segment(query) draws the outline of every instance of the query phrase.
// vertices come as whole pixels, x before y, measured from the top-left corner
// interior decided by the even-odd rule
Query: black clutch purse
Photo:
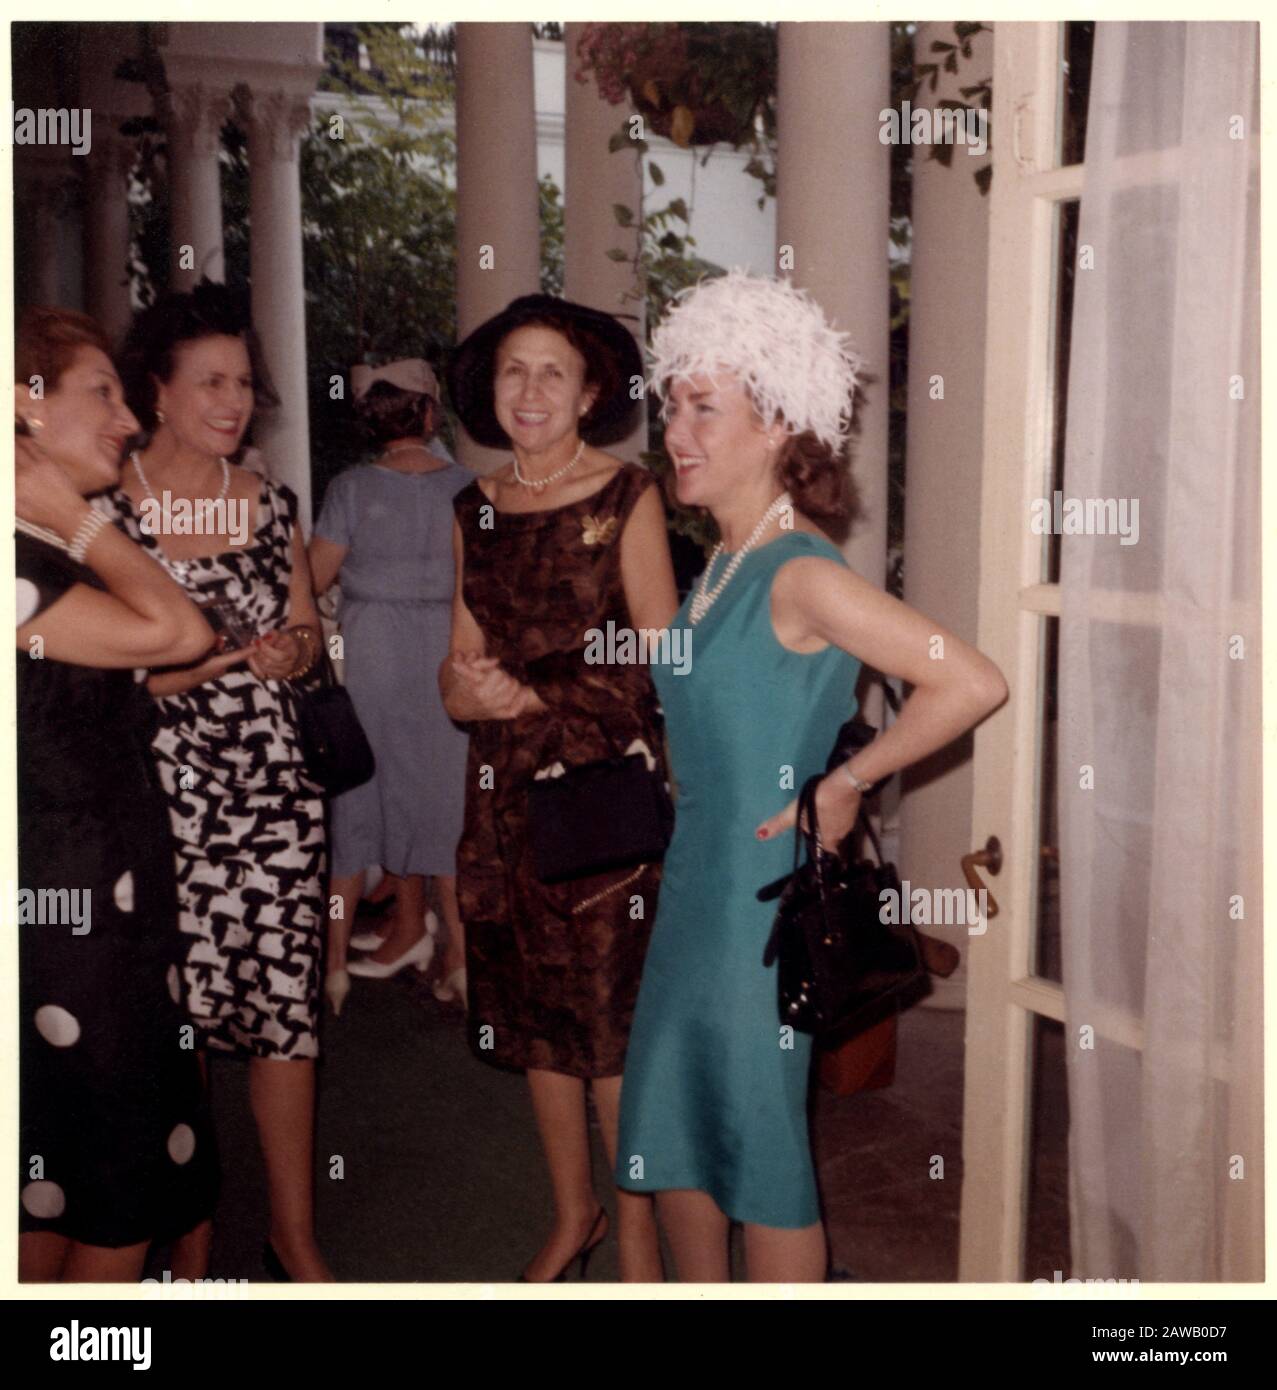
[[[543,776],[532,780],[528,795],[529,840],[536,877],[544,883],[555,883],[663,859],[672,832],[674,807],[659,772],[642,753],[636,752],[573,767],[556,776]]]
[[[763,958],[765,968],[777,963],[780,1022],[826,1038],[856,1034],[931,991],[917,934],[910,924],[888,925],[881,920],[882,890],[901,891],[896,866],[883,862],[880,845],[867,816],[860,816],[878,859],[848,863],[823,849],[816,820],[815,791],[822,777],[810,777],[800,792],[794,870],[789,876],[758,891],[759,900],[781,899]],[[800,864],[801,843],[806,842],[807,860]]]
[[[318,664],[318,684],[295,690],[299,735],[308,775],[330,795],[335,795],[366,783],[375,773],[375,758],[348,691],[335,680],[326,652]]]

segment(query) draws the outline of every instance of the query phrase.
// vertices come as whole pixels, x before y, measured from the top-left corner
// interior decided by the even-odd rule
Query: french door
[[[998,22],[995,31],[978,646],[1001,666],[1012,697],[975,735],[972,868],[990,890],[1000,909],[968,949],[963,1173],[959,1273],[963,1281],[1005,1281],[1052,1275],[1050,1268],[1025,1268],[1026,1221],[1033,1170],[1035,1101],[1041,1119],[1041,1088],[1052,1083],[1062,1104],[1064,998],[1059,961],[1058,860],[1055,820],[1056,646],[1059,612],[1058,537],[1036,534],[1029,523],[1034,499],[1050,498],[1061,481],[1071,292],[1084,147],[1086,83],[1093,26]],[[1065,1119],[1057,1114],[1056,1156],[1067,1165]]]

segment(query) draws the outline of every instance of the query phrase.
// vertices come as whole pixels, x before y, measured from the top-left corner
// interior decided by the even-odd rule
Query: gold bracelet
[[[875,783],[865,781],[851,772],[849,764],[842,764],[842,770],[857,792],[863,795],[871,791]]]
[[[299,624],[285,630],[296,635],[306,649],[304,659],[296,666],[284,675],[281,679],[290,680],[297,679],[309,673],[316,663],[318,656],[317,639],[309,626]]]

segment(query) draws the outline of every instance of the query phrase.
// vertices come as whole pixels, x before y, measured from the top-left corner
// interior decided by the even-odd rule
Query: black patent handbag
[[[908,923],[889,924],[882,920],[883,891],[892,890],[899,905],[900,881],[894,865],[884,861],[873,826],[862,808],[856,824],[864,826],[878,859],[848,862],[823,847],[816,818],[815,793],[822,776],[809,777],[800,792],[793,873],[758,891],[759,900],[781,899],[763,958],[765,968],[776,963],[780,1022],[827,1039],[859,1033],[928,993],[931,987],[915,929]],[[803,844],[807,850],[805,862],[800,862]]]
[[[336,681],[326,651],[319,660],[317,683],[303,689],[294,688],[300,741],[308,775],[330,795],[336,795],[368,782],[376,772],[375,758],[348,691]]]
[[[555,883],[661,860],[670,841],[673,825],[673,806],[658,766],[651,766],[641,751],[571,767],[557,776],[545,776],[532,780],[528,796],[529,839],[535,875],[543,883]]]

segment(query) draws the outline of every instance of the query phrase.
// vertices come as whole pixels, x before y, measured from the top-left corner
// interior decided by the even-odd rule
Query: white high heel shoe
[[[396,960],[382,964],[367,958],[349,963],[347,969],[351,976],[365,978],[390,978],[407,966],[413,966],[424,974],[428,969],[435,953],[435,939],[428,929],[426,933]]]
[[[432,992],[438,1001],[446,1003],[459,1001],[463,1009],[467,1008],[467,983],[465,966],[455,969],[444,979],[433,986]]]

